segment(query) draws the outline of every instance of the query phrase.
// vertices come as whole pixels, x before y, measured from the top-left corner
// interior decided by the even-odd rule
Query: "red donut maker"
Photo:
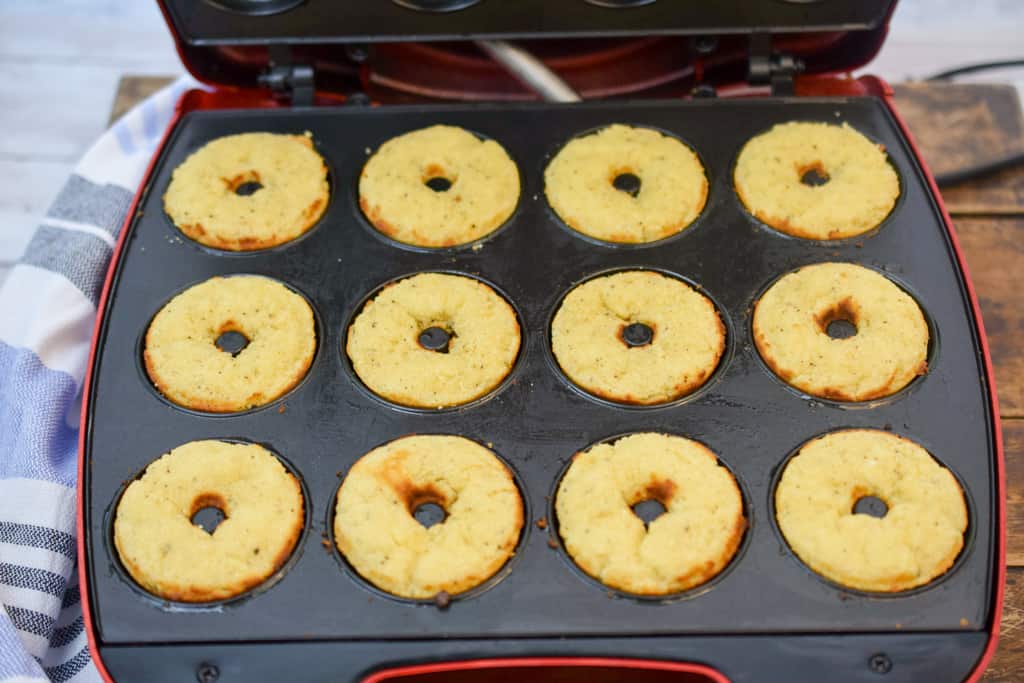
[[[423,683],[485,681],[677,681],[681,683],[978,681],[996,648],[1005,575],[1004,465],[992,370],[977,302],[949,216],[883,80],[849,76],[881,47],[896,0],[715,0],[159,0],[185,67],[208,87],[185,92],[120,235],[103,290],[84,396],[79,487],[79,565],[85,623],[94,659],[106,681]],[[515,554],[493,578],[449,602],[402,600],[366,582],[335,549],[332,502],[350,465],[374,447],[411,432],[460,434],[491,446],[514,474],[528,515]],[[848,589],[812,572],[789,548],[775,521],[773,495],[780,473],[803,442],[830,431],[850,427],[884,429],[914,439],[955,474],[965,493],[970,519],[963,550],[946,574],[915,590],[883,595]],[[552,498],[574,452],[637,430],[681,434],[706,444],[733,473],[743,494],[748,530],[730,566],[699,588],[656,599],[608,589],[578,569],[562,544]],[[114,514],[122,490],[162,453],[201,437],[261,443],[274,452],[302,483],[306,520],[296,550],[273,577],[239,597],[212,604],[173,603],[149,594],[122,567],[112,540]],[[929,371],[892,397],[844,405],[802,394],[775,377],[754,348],[750,316],[755,300],[776,278],[807,263],[853,261],[884,273],[918,300],[930,327]],[[306,378],[278,401],[241,413],[211,415],[176,407],[151,386],[141,359],[147,323],[173,294],[215,275],[271,276],[303,295],[315,312],[319,349]],[[701,390],[668,405],[646,408],[610,403],[576,388],[559,369],[548,344],[552,313],[568,290],[596,274],[639,268],[655,269],[699,287],[714,303],[727,329],[727,347],[719,366]],[[344,352],[344,331],[365,302],[389,282],[423,271],[453,272],[484,280],[512,303],[524,340],[511,376],[489,395],[457,409],[421,411],[390,404],[363,386]],[[162,197],[174,168],[210,139],[245,131],[309,132],[329,168],[331,199],[321,220],[301,239],[256,253],[231,253],[205,247],[179,234],[163,210]],[[357,179],[368,154],[397,134],[441,122],[500,141],[520,169],[522,189],[517,209],[502,227],[473,245],[430,250],[401,244],[375,231],[359,208]],[[731,186],[733,164],[745,140],[791,119],[848,123],[882,146],[900,178],[901,198],[878,229],[855,238],[818,242],[785,236],[749,215]],[[544,199],[543,169],[566,141],[615,122],[651,127],[683,140],[698,153],[710,183],[707,204],[695,223],[677,235],[647,245],[614,245],[589,239],[564,225]]]

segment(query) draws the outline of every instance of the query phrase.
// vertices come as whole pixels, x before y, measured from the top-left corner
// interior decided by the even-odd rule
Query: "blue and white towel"
[[[102,680],[91,660],[84,630],[76,568],[76,478],[81,395],[98,300],[111,255],[130,204],[182,91],[195,83],[183,78],[143,102],[108,130],[85,155],[36,230],[23,255],[0,286],[0,683],[97,682]]]

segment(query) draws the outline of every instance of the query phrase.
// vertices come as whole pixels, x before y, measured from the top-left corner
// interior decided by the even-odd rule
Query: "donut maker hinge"
[[[315,84],[313,67],[308,64],[297,63],[293,60],[292,51],[287,45],[270,45],[268,49],[270,58],[269,67],[259,75],[258,82],[263,87],[269,88],[274,94],[276,98],[286,102],[293,106],[312,106],[314,102]]]
[[[764,33],[755,33],[750,36],[749,53],[748,82],[752,85],[770,85],[772,95],[781,96],[791,96],[795,94],[794,77],[804,70],[804,63],[793,56],[772,51],[772,34]]]

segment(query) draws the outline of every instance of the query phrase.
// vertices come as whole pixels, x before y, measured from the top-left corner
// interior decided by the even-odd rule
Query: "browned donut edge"
[[[292,554],[303,529],[305,517],[305,500],[297,480],[291,472],[287,472],[288,479],[298,496],[301,503],[286,541],[276,556],[271,570],[265,573],[245,577],[217,589],[200,588],[186,584],[166,584],[162,587],[147,581],[141,569],[127,559],[115,540],[119,558],[127,571],[136,582],[150,593],[171,601],[194,603],[208,602],[227,599],[237,596],[262,583],[280,569]]]
[[[145,335],[143,357],[147,375],[154,387],[162,396],[173,404],[197,411],[215,413],[226,413],[242,411],[263,406],[281,397],[293,389],[307,374],[315,357],[318,340],[310,353],[303,361],[301,367],[282,390],[274,396],[268,397],[259,392],[250,395],[246,401],[237,403],[207,400],[179,401],[166,393],[166,384],[161,378],[151,358],[148,348],[152,331],[152,320]],[[157,314],[166,306],[166,303]]]
[[[486,283],[468,276],[458,275],[469,279],[473,279],[496,295],[511,314],[515,328],[517,344],[515,351],[515,359],[505,373],[492,384],[463,401],[443,406],[443,408],[448,408],[466,405],[490,393],[507,378],[514,368],[522,347],[522,334],[518,316],[515,310],[503,295]],[[404,394],[397,393],[391,394],[380,393],[368,385],[355,368],[355,361],[350,347],[351,343],[352,327],[362,311],[361,309],[352,319],[346,332],[345,352],[350,362],[353,372],[370,392],[390,402],[407,407],[430,409],[439,407],[435,403],[425,402]],[[367,303],[374,300],[387,289],[408,278],[403,278],[386,285],[371,299]],[[422,271],[427,273],[432,271]]]
[[[702,297],[703,302],[709,306],[713,312],[718,329],[718,346],[715,363],[710,369],[704,368],[692,379],[685,379],[674,386],[672,394],[666,398],[644,400],[628,392],[620,394],[611,391],[587,387],[577,382],[559,365],[566,377],[576,386],[588,393],[608,401],[629,405],[651,406],[669,403],[692,393],[705,384],[718,368],[721,363],[725,350],[727,331],[716,306],[711,300],[695,288],[691,286],[693,290]],[[557,356],[554,361],[558,362]]]
[[[785,217],[780,217],[769,214],[761,210],[754,210],[733,175],[733,188],[747,212],[755,218],[771,228],[788,235],[814,241],[826,241],[852,238],[864,235],[878,228],[892,213],[896,199],[893,203],[893,208],[876,224],[863,229],[852,232],[848,232],[837,229],[830,229],[825,237],[814,234],[808,230],[793,224]]]
[[[331,194],[328,188],[327,197],[314,200],[304,211],[305,222],[301,224],[297,233],[293,236],[288,237],[274,235],[268,238],[243,237],[236,240],[228,240],[208,233],[202,223],[187,224],[181,225],[174,223],[177,228],[190,239],[206,246],[227,251],[234,251],[239,252],[265,249],[281,245],[297,239],[307,232],[319,221],[326,209]],[[316,151],[312,141],[308,136],[300,135],[291,135],[290,137]],[[321,155],[321,169],[325,178],[327,174],[327,167]]]
[[[491,449],[487,449],[489,454],[501,465],[504,475],[516,493],[515,499],[516,503],[514,531],[499,546],[500,553],[480,572],[465,575],[459,579],[436,585],[427,586],[429,592],[436,593],[445,592],[454,595],[468,591],[480,585],[495,575],[514,555],[521,536],[524,523],[524,511],[522,494],[509,468]],[[415,486],[407,477],[385,478],[383,483],[392,489],[409,510],[410,516],[417,505],[423,502],[436,502],[441,496],[432,494],[430,484],[421,487]],[[350,566],[366,581],[387,593],[409,599],[421,599],[416,597],[393,592],[379,585],[364,575],[350,562]],[[347,559],[346,547],[352,544],[343,533],[336,535],[335,544],[339,552]],[[341,491],[341,486],[335,495],[333,505],[336,512]],[[426,491],[421,501],[417,499],[417,494]],[[392,458],[400,452],[389,454]]]
[[[869,588],[844,582],[828,575],[819,569],[817,563],[813,563],[798,555],[786,540],[789,550],[815,572],[827,580],[854,590],[881,593],[891,593],[902,592],[926,585],[945,575],[956,561],[965,544],[962,533],[959,542],[952,552],[937,564],[935,570],[925,580],[917,580],[913,575],[904,575],[887,583],[874,585]],[[840,432],[857,432],[872,433],[879,430],[867,429],[841,429],[832,431],[810,440],[801,445],[800,449],[812,441]],[[970,514],[965,501],[963,487],[954,476],[960,495],[959,501],[965,517],[970,524]],[[924,448],[919,444],[898,434],[886,432],[902,441]],[[933,453],[924,449],[937,464],[952,473],[947,467],[934,458]],[[778,493],[778,483],[772,497],[774,501]],[[778,513],[776,508],[775,515],[778,524]]]
[[[574,231],[591,239],[612,243],[627,244],[646,244],[666,239],[683,231],[699,219],[706,205],[709,189],[708,179],[704,171],[701,192],[696,213],[693,219],[687,222],[680,221],[663,227],[659,230],[658,236],[652,239],[638,239],[633,235],[615,233],[606,238],[597,237],[583,230],[578,219],[570,216],[564,216],[555,209],[555,213],[561,218],[564,223]],[[546,187],[544,196],[547,196]]]
[[[606,582],[599,578],[597,569],[582,562],[570,553],[567,545],[564,546],[567,555],[586,573],[595,580],[611,588],[635,595],[653,596],[677,594],[698,587],[706,583],[722,572],[734,558],[748,525],[746,517],[742,511],[729,535],[725,551],[717,559],[708,561],[689,572],[684,573],[675,578],[680,586],[670,591],[636,591],[621,583]],[[737,496],[743,501],[743,495],[732,472],[723,466],[716,455],[700,442],[693,442],[729,474],[730,481]],[[573,455],[572,460],[583,455],[587,451],[580,451]],[[675,483],[666,478],[665,482]]]
[[[910,383],[913,379],[901,384],[895,381],[896,369],[890,376],[888,381],[874,390],[855,394],[838,387],[826,387],[818,391],[791,382],[794,373],[778,364],[771,354],[771,346],[767,340],[767,336],[758,322],[757,312],[766,289],[754,306],[752,318],[752,329],[755,345],[760,356],[768,368],[779,378],[787,384],[810,395],[822,398],[846,402],[861,402],[890,396],[901,390]],[[928,369],[927,358],[914,371],[914,376],[920,376],[926,374]]]

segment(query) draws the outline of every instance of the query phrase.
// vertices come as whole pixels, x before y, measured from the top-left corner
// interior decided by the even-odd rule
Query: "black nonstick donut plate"
[[[383,664],[508,655],[609,655],[709,662],[735,681],[882,680],[868,661],[883,652],[893,665],[883,680],[960,680],[984,650],[996,584],[996,458],[992,411],[977,328],[953,247],[917,160],[882,100],[869,97],[620,103],[356,107],[190,113],[179,121],[159,157],[119,258],[95,356],[84,456],[89,597],[101,655],[115,677],[131,680],[192,680],[198,662],[215,658],[223,680],[352,680]],[[358,580],[330,546],[331,507],[341,474],[374,446],[409,433],[452,433],[490,444],[515,470],[530,517],[518,552],[493,583],[443,609],[382,596]],[[666,600],[642,600],[600,588],[577,571],[558,544],[549,499],[568,459],[577,451],[612,435],[651,430],[684,435],[707,444],[736,475],[745,496],[750,528],[733,566],[711,586]],[[125,482],[176,445],[203,438],[232,438],[264,443],[294,466],[309,494],[309,523],[294,557],[271,586],[217,607],[170,605],[144,595],[121,570],[110,542],[112,510]],[[843,589],[814,575],[791,552],[773,524],[771,502],[776,475],[787,457],[805,440],[840,427],[886,428],[921,443],[954,472],[964,487],[972,519],[964,550],[951,572],[925,588],[898,595],[871,595]],[[750,313],[757,295],[776,277],[801,265],[833,260],[857,262],[882,270],[918,299],[934,331],[928,374],[895,396],[868,404],[845,405],[809,398],[783,384],[766,369],[751,342]],[[698,395],[662,408],[622,407],[594,400],[568,385],[549,356],[549,316],[568,288],[595,273],[616,268],[658,268],[698,284],[719,305],[730,335],[723,365]],[[213,275],[256,273],[279,279],[308,297],[319,318],[319,348],[308,377],[282,401],[236,415],[205,415],[180,409],[159,397],[140,368],[140,338],[153,315],[175,292]],[[365,297],[383,282],[427,270],[462,272],[483,278],[509,297],[522,318],[523,347],[512,377],[492,396],[460,410],[414,411],[389,406],[360,387],[342,350],[346,325]],[[260,253],[230,254],[207,249],[180,235],[164,213],[161,199],[175,166],[215,137],[248,131],[309,132],[331,169],[332,199],[318,226],[294,243]],[[393,136],[436,123],[458,125],[500,142],[519,166],[523,188],[518,208],[504,229],[473,247],[436,251],[410,249],[383,238],[370,227],[357,206],[356,180],[369,152]],[[763,226],[744,210],[730,183],[735,157],[746,140],[774,124],[792,120],[846,122],[884,146],[901,179],[902,195],[890,217],[871,235],[826,244],[791,238]],[[582,238],[561,224],[544,199],[543,170],[553,154],[574,135],[616,122],[659,128],[690,144],[705,164],[710,185],[708,204],[697,222],[678,236],[647,246],[607,246]]]

